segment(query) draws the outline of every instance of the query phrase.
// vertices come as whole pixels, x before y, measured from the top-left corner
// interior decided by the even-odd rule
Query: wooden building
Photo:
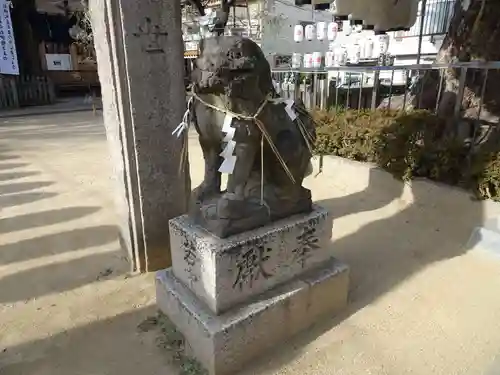
[[[13,0],[12,18],[18,53],[20,75],[27,75],[46,76],[54,85],[57,92],[64,92],[69,90],[81,92],[82,94],[99,86],[95,53],[92,47],[76,41],[70,34],[70,30],[76,25],[81,26],[84,10],[80,0]]]

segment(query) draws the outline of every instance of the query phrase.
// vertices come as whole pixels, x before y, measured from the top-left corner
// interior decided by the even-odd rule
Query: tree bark
[[[447,64],[457,62],[486,61],[500,61],[500,25],[498,21],[500,16],[500,2],[493,0],[471,0],[468,9],[462,8],[461,2],[457,1],[455,13],[444,41],[435,62]],[[500,79],[498,71],[492,70],[488,72],[484,69],[469,69],[465,77],[465,86],[463,98],[458,98],[461,102],[461,108],[465,117],[478,117],[482,120],[498,122],[500,90],[498,90]],[[449,116],[457,97],[461,70],[449,69],[444,72],[444,80],[443,91],[438,112],[440,116]]]
[[[500,74],[498,70],[475,69],[469,68],[461,78],[462,69],[449,69],[428,71],[419,79],[417,93],[414,93],[407,107],[427,109],[434,111],[437,107],[437,114],[447,121],[447,133],[460,131],[461,125],[467,125],[470,129],[461,132],[474,137],[478,129],[481,133],[481,127],[490,127],[499,123],[500,115]],[[462,0],[457,0],[449,28],[435,61],[440,64],[477,61],[481,62],[500,61],[500,0],[470,0],[468,6],[464,9]],[[463,94],[460,89],[460,79],[463,83]],[[457,99],[460,106],[456,107]],[[459,110],[457,118],[456,110]]]

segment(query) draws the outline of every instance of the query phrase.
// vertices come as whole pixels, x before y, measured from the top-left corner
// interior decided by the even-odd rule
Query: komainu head
[[[200,55],[196,62],[192,77],[195,90],[199,93],[207,93],[219,95],[227,95],[234,98],[249,99],[264,96],[274,91],[271,77],[270,66],[259,46],[249,39],[238,36],[221,36],[202,40],[200,47]]]

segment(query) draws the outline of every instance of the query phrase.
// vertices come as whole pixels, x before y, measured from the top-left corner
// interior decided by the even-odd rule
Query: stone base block
[[[235,308],[221,315],[217,316],[174,276],[171,269],[158,272],[156,282],[157,303],[162,312],[166,314],[184,336],[192,354],[212,375],[222,375],[235,374],[248,362],[280,344],[285,343],[287,339],[317,322],[319,318],[331,316],[343,309],[347,303],[349,271],[347,266],[334,259],[330,259],[319,268],[308,272],[286,284],[266,292],[249,304]]]
[[[493,230],[486,227],[476,227],[473,232],[466,246],[467,249],[475,249],[485,251],[494,255],[500,258],[500,230]]]
[[[175,276],[191,289],[216,314],[223,313],[236,305],[292,279],[304,272],[317,266],[332,256],[329,244],[332,233],[332,221],[327,211],[319,206],[315,206],[311,213],[292,216],[257,229],[223,239],[219,238],[196,225],[189,216],[183,216],[170,220],[169,226],[172,252],[172,266]]]

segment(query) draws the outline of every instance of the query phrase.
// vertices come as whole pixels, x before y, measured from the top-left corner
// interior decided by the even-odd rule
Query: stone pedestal
[[[310,214],[294,216],[258,229],[224,239],[216,237],[195,225],[187,215],[170,220],[171,246],[173,250],[173,267],[157,273],[157,301],[160,308],[172,321],[185,337],[194,356],[214,375],[234,374],[247,362],[313,324],[322,316],[331,316],[346,306],[348,289],[348,267],[332,257],[328,246],[332,231],[332,222],[326,210],[316,205]]]

